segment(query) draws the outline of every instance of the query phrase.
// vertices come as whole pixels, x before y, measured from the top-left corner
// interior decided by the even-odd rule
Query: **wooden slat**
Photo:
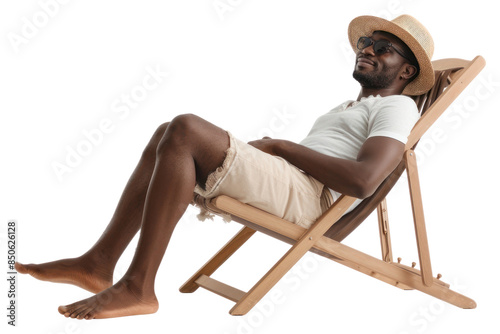
[[[243,227],[237,234],[208,261],[189,279],[179,288],[180,292],[185,293],[191,293],[195,291],[198,287],[196,280],[202,275],[210,276],[256,232],[249,227]]]
[[[440,59],[432,61],[432,65],[434,70],[437,71],[441,71],[446,70],[452,68],[464,68],[468,66],[471,62],[470,60],[466,60],[457,58],[447,58],[445,59]]]
[[[228,285],[205,275],[201,275],[200,277],[195,280],[196,284],[210,291],[230,300],[236,302],[240,300],[245,294],[245,292]]]

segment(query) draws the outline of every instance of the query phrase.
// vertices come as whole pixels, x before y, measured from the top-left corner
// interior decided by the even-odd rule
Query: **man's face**
[[[376,89],[382,89],[390,87],[399,74],[399,72],[403,64],[407,61],[391,47],[386,53],[378,55],[373,51],[373,45],[357,52],[356,59],[355,68],[352,76],[360,83],[362,87]],[[403,47],[400,42],[391,35],[383,32],[374,32],[370,37],[375,41],[384,39],[390,42],[400,50],[404,48]]]

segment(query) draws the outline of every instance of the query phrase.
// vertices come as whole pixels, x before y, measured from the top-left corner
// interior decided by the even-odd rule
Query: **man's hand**
[[[279,140],[271,139],[272,138],[266,136],[259,140],[252,141],[248,142],[248,144],[264,152],[272,155],[276,155],[275,149],[274,151],[275,146]]]

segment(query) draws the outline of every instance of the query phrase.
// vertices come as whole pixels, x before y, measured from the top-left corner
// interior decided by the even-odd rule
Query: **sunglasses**
[[[410,59],[404,54],[405,53],[394,46],[394,45],[387,40],[382,39],[376,41],[374,40],[370,37],[360,37],[357,43],[357,47],[360,51],[372,45],[373,45],[373,49],[376,55],[381,55],[388,52],[391,47],[402,57],[408,60]]]

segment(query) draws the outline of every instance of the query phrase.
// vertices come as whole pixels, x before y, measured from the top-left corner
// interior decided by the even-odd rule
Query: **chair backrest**
[[[426,93],[419,96],[413,97],[420,113],[421,117],[414,127],[408,138],[406,149],[414,149],[421,137],[480,71],[484,67],[485,61],[480,55],[471,61],[459,59],[445,59],[433,61],[433,67],[435,71],[435,83],[432,89]],[[405,169],[405,163],[403,159],[392,173],[383,181],[374,194],[364,200],[353,210],[345,215],[328,230],[324,235],[337,241],[341,241],[353,231],[377,208],[378,204],[382,201],[397,182]]]

